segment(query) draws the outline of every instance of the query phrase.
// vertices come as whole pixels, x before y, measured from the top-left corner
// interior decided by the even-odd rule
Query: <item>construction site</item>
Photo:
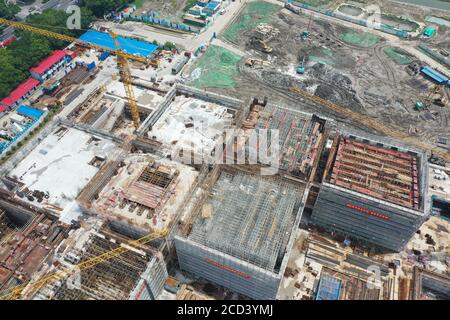
[[[275,105],[271,103],[267,103],[267,100],[260,102],[256,97],[250,104],[247,117],[242,123],[243,136],[245,136],[259,130],[278,130],[280,150],[279,169],[299,179],[306,180],[315,174],[315,170],[319,161],[319,156],[324,146],[326,131],[326,120],[319,117],[313,114],[307,114]],[[244,143],[249,141],[244,140]]]
[[[17,159],[17,163],[6,175],[4,180],[9,190],[15,197],[34,204],[39,207],[49,209],[60,215],[69,214],[75,199],[84,187],[98,171],[105,161],[117,158],[121,151],[117,143],[98,135],[94,135],[82,130],[65,126],[56,126],[53,131],[41,141],[21,160]]]
[[[215,8],[206,28],[189,33],[174,30],[180,26],[163,28],[141,21],[115,21],[131,18],[122,14],[97,21],[79,39],[2,18],[0,23],[69,43],[60,59],[47,68],[32,67],[35,86],[15,102],[17,106],[3,106],[4,136],[14,124],[30,130],[30,136],[13,147],[5,144],[0,165],[0,299],[69,300],[200,300],[217,299],[368,300],[449,299],[449,144],[448,68],[437,57],[449,51],[449,30],[440,10],[420,8],[404,16],[405,4],[395,3],[382,13],[382,27],[369,28],[356,22],[369,18],[369,10],[362,3],[322,0],[305,3],[255,0],[221,3],[181,1],[172,7],[164,1],[141,2],[134,14],[180,22],[186,12]],[[129,35],[142,26],[142,34]],[[48,65],[48,56],[40,65]]]
[[[347,125],[375,133],[387,134],[382,126],[392,127],[413,139],[424,141],[447,152],[449,145],[438,144],[438,140],[447,136],[449,123],[448,88],[445,84],[438,84],[421,72],[421,68],[431,63],[431,68],[435,69],[437,64],[419,47],[411,50],[391,35],[366,31],[357,25],[327,17],[325,12],[337,12],[337,1],[331,1],[322,7],[323,11],[305,10],[299,4],[294,11],[271,2],[253,1],[246,5],[230,26],[218,38],[231,45],[225,48],[211,45],[195,65],[185,72],[193,85],[240,98],[266,95],[270,93],[272,102],[294,105],[301,111],[316,112],[333,118]],[[433,25],[438,32],[428,41],[418,31],[410,37],[424,42],[433,41],[436,47],[447,51],[449,31],[445,26]],[[316,103],[296,89],[331,102],[338,108]],[[402,5],[396,4],[392,11],[381,17],[404,21],[399,18]],[[424,12],[420,19],[421,9],[416,9],[411,21],[419,20],[422,27],[429,24],[424,20],[430,12]],[[441,73],[449,77],[448,65],[436,68]],[[371,126],[361,126],[363,116],[373,121]],[[208,67],[213,60],[217,70]],[[257,63],[247,63],[249,58]],[[350,110],[354,116],[348,118]]]
[[[36,300],[48,299],[65,300],[145,300],[154,299],[162,292],[164,283],[167,277],[166,267],[161,256],[155,248],[143,245],[131,245],[129,236],[125,233],[114,232],[111,223],[105,223],[99,227],[96,221],[98,231],[95,227],[90,230],[83,228],[73,230],[63,245],[59,246],[54,265],[45,271],[50,274],[72,268],[73,265],[82,265],[100,255],[116,250],[120,250],[124,244],[128,250],[102,263],[81,271],[75,275],[67,271],[67,276],[62,277],[57,281],[47,285],[42,285],[39,289],[32,288],[25,293]]]
[[[67,227],[59,222],[55,217],[48,215],[41,211],[30,209],[29,205],[19,200],[4,200],[3,198],[0,202],[0,241],[1,245],[0,254],[0,290],[3,292],[9,288],[15,287],[30,280],[43,263],[52,256],[56,249],[67,235],[69,231]]]
[[[107,217],[115,218],[136,226],[146,229],[161,229],[170,227],[176,220],[176,213],[180,210],[179,206],[183,203],[184,195],[188,194],[198,175],[194,168],[164,159],[156,159],[144,154],[130,154],[121,162],[116,170],[116,174],[109,180],[93,202],[84,204],[87,208]],[[98,175],[104,180],[104,171]],[[91,184],[96,184],[94,179]]]
[[[146,119],[140,130],[147,138],[157,142],[160,146],[158,151],[162,156],[177,159],[184,163],[194,164],[193,158],[200,157],[200,162],[195,164],[205,163],[217,145],[225,130],[233,128],[237,118],[241,118],[242,111],[240,109],[242,101],[177,84],[169,91],[160,105],[158,112]]]

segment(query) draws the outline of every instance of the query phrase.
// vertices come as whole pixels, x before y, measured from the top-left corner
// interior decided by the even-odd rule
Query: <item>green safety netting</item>
[[[201,88],[213,87],[220,88],[233,88],[235,85],[234,77],[238,74],[238,64],[241,58],[241,57],[224,48],[212,45],[207,50],[198,62],[194,69],[200,68],[200,77],[190,82],[194,87]]]
[[[227,28],[223,34],[224,38],[229,41],[234,42],[236,41],[238,36],[242,31],[249,30],[256,27],[259,23],[266,23],[270,21],[271,15],[280,10],[280,6],[270,3],[262,1],[256,1],[248,4],[243,11],[241,15],[231,26]]]
[[[356,32],[352,31],[348,31],[341,34],[340,39],[345,42],[349,44],[358,46],[363,47],[370,47],[375,45],[381,41],[382,41],[382,39],[376,36],[369,33]]]
[[[413,57],[406,53],[406,52],[399,50],[395,48],[386,48],[382,51],[397,63],[401,65],[407,65],[413,62]]]

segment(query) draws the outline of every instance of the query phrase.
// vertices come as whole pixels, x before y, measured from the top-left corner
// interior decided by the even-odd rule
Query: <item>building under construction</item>
[[[52,256],[56,249],[67,235],[70,228],[58,222],[57,217],[53,216],[50,212],[41,209],[17,199],[5,199],[5,191],[1,189],[0,196],[0,289],[2,296],[9,293],[8,289],[14,288],[31,279],[36,271],[38,271],[50,256]]]
[[[322,185],[313,209],[312,223],[327,229],[389,250],[400,251],[425,220],[429,211],[429,203],[427,197],[427,161],[423,152],[393,143],[387,143],[383,140],[372,137],[364,137],[358,134],[340,133],[328,139],[322,163],[326,163],[324,170]]]
[[[29,293],[34,299],[81,300],[154,300],[162,291],[168,275],[164,261],[156,249],[148,245],[134,245],[128,241],[132,240],[121,229],[122,234],[112,230],[118,230],[122,227],[105,223],[100,232],[80,230],[72,235],[67,242],[71,243],[71,239],[76,239],[73,244],[67,244],[61,255],[60,267],[50,271],[51,274],[56,271],[69,269],[76,265],[81,265],[85,262],[106,254],[121,247],[126,246],[128,250],[121,254],[107,259],[88,268],[80,270],[79,274],[53,282],[37,291]],[[123,225],[122,229],[127,227]]]
[[[83,210],[101,215],[113,219],[124,220],[131,225],[149,230],[171,228],[175,222],[178,211],[184,198],[189,195],[189,190],[196,180],[198,172],[193,168],[167,159],[159,159],[152,155],[140,153],[132,153],[125,156],[118,161],[112,161],[103,167],[93,178],[80,194],[78,200]]]
[[[266,98],[263,102],[253,99],[250,105],[247,118],[242,123],[242,129],[247,133],[260,132],[267,129],[267,135],[271,135],[274,130],[277,130],[279,137],[280,156],[279,158],[278,169],[300,179],[306,179],[314,174],[314,169],[317,165],[320,153],[323,147],[326,128],[326,120],[315,115],[284,108],[267,102]],[[267,137],[270,142],[271,137]]]
[[[219,169],[216,167],[200,190],[204,193],[205,201],[193,200],[199,204],[194,211],[193,220],[181,235],[174,238],[179,264],[182,269],[251,298],[258,299],[275,299],[295,236],[295,232],[300,220],[304,202],[303,198],[304,184],[288,182],[277,177],[264,178],[239,171],[233,171],[228,167]]]
[[[413,281],[412,300],[450,300],[450,277],[444,274],[439,274],[422,269],[418,267],[414,267]]]

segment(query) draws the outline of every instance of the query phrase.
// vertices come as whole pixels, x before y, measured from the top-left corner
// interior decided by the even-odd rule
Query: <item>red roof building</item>
[[[12,36],[10,37],[5,40],[0,42],[0,48],[4,48],[5,47],[16,39],[15,36]]]
[[[10,108],[18,106],[21,102],[23,100],[31,94],[40,83],[37,79],[30,78],[24,82],[11,92],[9,96],[0,101],[0,113],[7,109],[5,108]]]
[[[34,78],[42,81],[48,78],[48,74],[53,72],[55,67],[56,70],[62,65],[65,60],[66,56],[71,55],[65,50],[56,50],[50,56],[46,58],[37,66],[30,69],[30,72],[33,77]]]

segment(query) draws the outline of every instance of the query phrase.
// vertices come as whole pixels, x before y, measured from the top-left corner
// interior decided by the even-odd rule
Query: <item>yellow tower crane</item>
[[[40,289],[44,287],[60,280],[64,280],[84,270],[86,270],[106,261],[119,256],[124,253],[130,250],[129,245],[133,245],[139,247],[145,244],[168,235],[168,229],[163,229],[149,234],[139,239],[127,242],[127,246],[120,246],[117,248],[81,262],[75,266],[58,271],[31,282],[26,282],[18,286],[4,290],[0,292],[0,300],[12,300],[19,299],[24,291],[28,295],[34,294]]]
[[[140,122],[140,117],[137,102],[134,93],[133,89],[132,78],[127,58],[117,54],[117,62],[121,79],[123,83],[126,92],[127,98],[131,113],[133,122],[136,129],[138,129]],[[116,32],[110,32],[115,44],[115,48],[120,50],[121,46],[118,40]]]
[[[115,33],[111,33],[112,38],[113,37],[116,48],[112,49],[83,41],[73,37],[38,28],[23,23],[0,18],[0,24],[8,25],[18,29],[38,34],[47,37],[74,43],[86,47],[96,49],[100,51],[107,51],[115,55],[116,54],[119,71],[125,90],[132,117],[133,123],[136,129],[139,127],[140,121],[139,113],[137,104],[132,86],[132,79],[128,63],[128,59],[147,64],[157,65],[156,63],[148,61],[146,58],[126,53],[120,48],[120,44]]]

